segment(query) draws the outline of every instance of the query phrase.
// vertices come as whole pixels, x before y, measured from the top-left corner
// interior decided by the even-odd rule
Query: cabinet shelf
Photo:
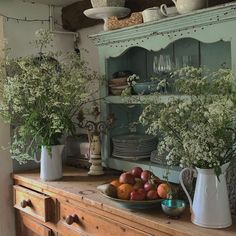
[[[167,173],[168,170],[168,179],[169,181],[174,183],[178,183],[179,175],[181,170],[180,167],[170,167],[157,164],[149,161],[150,160],[146,160],[132,161],[119,159],[114,157],[110,157],[108,160],[109,162],[109,166],[110,168],[122,171],[127,171],[131,169],[136,166],[140,166],[142,168],[147,170],[151,170],[155,175],[162,179]]]
[[[190,99],[189,98],[189,96],[183,95],[143,95],[133,95],[131,96],[126,97],[118,96],[108,96],[105,98],[105,102],[107,103],[118,104],[143,104],[151,102],[154,103],[165,103],[169,102],[174,99],[178,98],[184,100]]]

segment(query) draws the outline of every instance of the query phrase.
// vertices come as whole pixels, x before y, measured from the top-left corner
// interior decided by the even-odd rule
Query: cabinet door
[[[22,215],[18,214],[17,221],[17,236],[51,236],[53,235],[51,230],[48,228],[33,220],[29,217],[25,215]]]

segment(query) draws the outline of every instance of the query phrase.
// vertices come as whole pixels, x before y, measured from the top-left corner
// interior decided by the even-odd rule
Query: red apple
[[[146,198],[149,200],[155,200],[159,198],[157,192],[155,190],[151,190],[147,192],[147,194]]]
[[[127,173],[122,173],[119,178],[119,182],[123,184],[129,184],[134,185],[135,183],[135,179],[133,175],[129,173],[125,172]]]
[[[142,172],[143,172],[142,168],[138,167],[134,167],[131,171],[132,174],[136,177],[140,178]]]
[[[145,182],[146,182],[151,178],[151,174],[153,174],[148,170],[144,170],[141,174],[141,179]]]
[[[140,188],[138,189],[137,189],[131,192],[130,196],[130,200],[140,201],[145,200],[146,196],[146,193],[144,189]]]
[[[146,182],[144,185],[144,188],[146,192],[147,192],[154,189],[153,183],[152,185],[150,182]]]

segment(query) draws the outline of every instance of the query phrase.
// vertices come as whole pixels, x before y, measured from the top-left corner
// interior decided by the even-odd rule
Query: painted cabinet
[[[236,73],[236,33],[235,29],[236,19],[236,3],[233,3],[200,10],[187,14],[163,19],[158,21],[145,23],[137,26],[124,28],[119,30],[103,32],[90,37],[98,47],[100,64],[100,72],[106,76],[107,81],[112,78],[112,74],[118,71],[123,71],[128,70],[140,76],[141,80],[146,81],[155,75],[154,60],[161,55],[169,55],[172,59],[174,67],[177,68],[188,65],[198,67],[206,67],[213,71],[223,67],[231,68]],[[106,166],[116,169],[123,170],[128,170],[137,164],[136,162],[124,160],[112,157],[111,140],[111,136],[127,133],[129,123],[137,120],[142,110],[142,97],[137,101],[135,94],[128,99],[125,99],[120,96],[113,96],[109,95],[107,84],[103,84],[100,89],[101,91],[101,97],[106,97],[101,101],[102,117],[105,120],[110,112],[115,113],[116,119],[116,123],[111,131],[103,137],[102,157]],[[160,165],[152,163],[148,160],[143,160],[138,162],[138,165],[146,169],[150,169],[159,176],[166,174],[166,168]],[[169,176],[169,180],[173,182],[178,182],[179,169],[177,167],[170,170]],[[169,94],[157,97],[162,103],[174,95]],[[150,95],[143,95],[145,98],[158,99]],[[144,128],[138,127],[137,132],[145,132]]]

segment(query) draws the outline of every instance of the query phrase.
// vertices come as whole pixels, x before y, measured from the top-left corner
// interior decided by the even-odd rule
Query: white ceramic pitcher
[[[40,179],[42,179],[44,181],[52,181],[56,180],[61,179],[63,175],[62,168],[62,153],[64,146],[65,145],[55,145],[51,146],[51,152],[49,152],[47,147],[46,146],[42,146],[41,149],[41,160],[39,161],[35,160],[35,161],[40,162]]]
[[[206,5],[206,0],[172,0],[176,7],[179,13],[179,14],[183,14],[191,12],[198,9],[204,8]]]
[[[220,175],[218,180],[215,174],[213,169],[201,169],[197,168],[197,180],[196,185],[193,202],[183,182],[183,173],[187,170],[193,171],[192,169],[188,168],[183,169],[180,174],[180,183],[182,187],[188,198],[190,205],[191,217],[191,221],[195,224],[203,227],[212,228],[224,228],[229,227],[232,223],[232,221],[229,204],[228,193],[226,184],[225,173],[229,163],[222,165],[222,174]]]

